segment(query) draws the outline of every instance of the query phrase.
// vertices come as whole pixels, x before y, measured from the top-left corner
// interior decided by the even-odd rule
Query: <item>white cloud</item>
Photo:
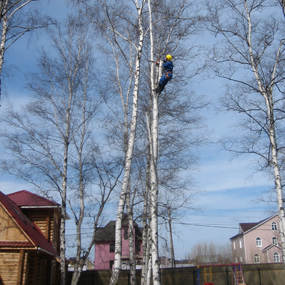
[[[199,171],[197,176],[197,180],[200,187],[208,191],[218,191],[225,190],[248,187],[267,187],[272,186],[272,181],[268,180],[268,177],[263,173],[255,173],[254,167],[250,163],[249,157],[241,157],[230,162],[230,156],[225,154],[221,155],[220,153],[215,156],[214,154],[208,161],[207,157],[202,158]]]

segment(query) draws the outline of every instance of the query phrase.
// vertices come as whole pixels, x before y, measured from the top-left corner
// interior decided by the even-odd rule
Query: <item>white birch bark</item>
[[[63,179],[62,186],[62,190],[61,197],[62,203],[61,208],[61,212],[60,235],[60,270],[61,274],[60,279],[60,283],[61,285],[65,285],[66,283],[66,270],[65,253],[66,249],[65,242],[65,235],[66,213],[66,208],[67,186],[67,178],[68,156],[68,152],[70,140],[70,128],[71,108],[71,104],[73,96],[74,95],[72,91],[72,84],[73,83],[69,82],[69,96],[68,105],[66,111],[66,130],[64,138],[64,159],[63,164],[62,181]]]
[[[139,7],[138,2],[139,1],[135,1],[138,14],[139,43],[136,49],[136,67],[134,81],[133,101],[132,112],[132,116],[130,129],[130,133],[128,143],[128,147],[125,160],[125,169],[123,182],[120,196],[118,208],[116,221],[115,238],[115,253],[114,266],[112,271],[112,275],[109,284],[111,285],[115,284],[118,280],[119,274],[121,267],[121,239],[122,217],[123,213],[126,199],[126,195],[130,179],[130,175],[132,160],[133,151],[135,139],[137,119],[138,109],[138,92],[139,86],[140,68],[140,64],[143,44],[144,36],[142,22],[142,14],[144,3]]]
[[[149,258],[149,260],[147,265],[148,267],[147,274],[146,285],[151,285],[152,268],[152,256],[150,253]],[[149,244],[151,241],[149,236],[149,238]]]
[[[1,78],[3,62],[4,62],[4,56],[6,40],[8,25],[7,6],[9,1],[8,0],[1,2],[1,9],[2,15],[3,15],[1,20],[2,30],[1,36],[0,53],[0,78]]]
[[[168,210],[168,219],[169,231],[170,239],[171,255],[171,267],[174,268],[175,266],[175,261],[174,246],[173,241],[172,228],[172,224],[171,211],[169,207]]]
[[[129,251],[129,255],[130,275],[130,283],[131,285],[135,285],[136,283],[136,267],[134,253],[134,239],[133,228],[134,230],[133,221],[133,216],[130,199],[130,187],[129,185],[128,190],[126,197],[126,208],[128,216],[128,233]]]
[[[152,111],[151,134],[151,148],[150,154],[151,158],[150,163],[150,173],[151,187],[150,200],[151,234],[152,242],[151,240],[152,256],[152,265],[153,285],[160,285],[159,263],[158,246],[158,225],[157,208],[158,194],[157,171],[158,143],[158,94],[153,90],[153,100],[152,104],[153,108]],[[151,62],[151,89],[154,90],[155,83],[154,70],[154,51],[153,47],[154,45],[153,41],[152,24],[152,17],[151,0],[148,0],[149,12],[149,27],[151,50],[151,56],[150,54]]]
[[[284,39],[280,43],[279,49],[276,55],[276,59],[273,71],[272,71],[270,87],[266,90],[259,75],[258,67],[254,60],[252,42],[251,43],[252,27],[250,13],[247,6],[247,2],[245,0],[245,7],[247,15],[248,27],[248,44],[251,66],[258,85],[259,92],[261,93],[265,101],[267,111],[268,131],[268,136],[270,141],[271,155],[272,155],[271,162],[274,172],[275,183],[275,187],[277,199],[278,208],[279,226],[279,230],[281,242],[282,252],[282,259],[285,268],[285,237],[284,233],[285,225],[285,216],[283,200],[282,185],[280,173],[280,168],[279,163],[277,141],[275,126],[274,110],[273,97],[273,86],[275,82],[275,74],[277,66],[279,59],[281,49],[284,43]]]
[[[146,176],[146,182],[144,198],[143,219],[143,226],[142,241],[143,249],[142,247],[143,253],[142,265],[141,278],[141,285],[147,284],[146,283],[148,270],[149,252],[149,227],[147,223],[148,211],[148,201],[149,197],[150,181],[149,172],[150,174],[150,145],[148,142],[147,153]]]
[[[75,142],[75,147],[77,148],[79,168],[79,192],[80,208],[78,220],[75,214],[76,223],[75,221],[76,227],[76,241],[77,245],[76,260],[74,268],[74,272],[72,276],[71,285],[76,285],[79,280],[82,270],[84,263],[80,262],[82,248],[81,237],[81,228],[84,216],[84,194],[83,175],[83,171],[82,154],[84,142],[86,131],[86,114],[85,116],[86,108],[86,93],[84,92],[83,106],[82,115],[82,130],[80,143],[78,149],[76,144]],[[86,88],[86,83],[85,86]]]

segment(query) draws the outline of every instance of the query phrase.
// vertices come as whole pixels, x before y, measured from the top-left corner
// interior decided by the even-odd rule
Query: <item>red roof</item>
[[[258,222],[252,223],[242,223],[238,224],[240,225],[240,232],[236,235],[230,238],[231,239],[233,239],[243,235],[248,231],[250,231],[250,230],[255,228],[256,227],[272,218],[278,214],[276,214],[266,219],[262,220]]]
[[[263,221],[259,221],[261,222],[249,223],[240,223],[240,226],[242,230],[242,232],[245,232],[251,229]]]
[[[56,203],[45,198],[30,192],[26,190],[24,190],[13,193],[6,195],[20,207],[30,206],[47,207],[54,206],[58,206]]]
[[[7,196],[0,191],[0,202],[6,209],[14,219],[19,228],[25,233],[29,242],[29,247],[36,247],[40,250],[42,249],[46,251],[52,255],[59,256],[55,250],[52,246],[46,239],[42,233],[37,226],[33,223],[26,217],[18,206]],[[22,246],[26,247],[28,246],[27,242],[23,244],[18,242],[10,241],[1,241],[0,244],[1,247],[7,247]]]
[[[26,241],[0,241],[0,247],[31,247],[31,243]]]

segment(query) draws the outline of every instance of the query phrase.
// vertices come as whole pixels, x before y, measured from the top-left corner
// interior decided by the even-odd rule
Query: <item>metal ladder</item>
[[[244,279],[242,270],[240,262],[239,264],[232,264],[230,267],[233,274],[233,284],[235,285],[244,284]]]

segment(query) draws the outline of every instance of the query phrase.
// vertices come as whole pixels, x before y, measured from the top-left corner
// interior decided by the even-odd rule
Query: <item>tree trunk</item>
[[[1,3],[1,10],[2,16],[1,14],[2,20],[1,18],[2,32],[1,36],[0,53],[0,77],[1,79],[2,69],[2,68],[4,60],[5,47],[7,32],[8,27],[7,18],[7,10],[8,0],[4,1],[6,2]]]
[[[149,178],[150,172],[150,145],[148,142],[147,152],[147,156],[146,175],[146,182],[144,198],[143,219],[143,228],[142,241],[143,249],[142,247],[143,253],[142,267],[141,274],[141,285],[147,284],[146,283],[148,270],[149,252],[149,226],[147,222],[148,212],[148,201],[149,197],[150,181],[150,176]]]
[[[134,228],[133,223],[133,214],[131,205],[130,200],[130,185],[129,188],[127,195],[126,202],[126,206],[128,217],[128,233],[129,251],[129,255],[130,275],[130,283],[131,285],[135,285],[136,283],[136,267],[134,253],[134,236],[133,232]]]
[[[128,148],[125,161],[125,170],[122,188],[119,203],[116,221],[115,238],[115,253],[114,266],[112,272],[112,274],[109,285],[114,285],[118,280],[119,276],[119,272],[121,268],[121,232],[122,220],[123,212],[125,204],[127,190],[130,179],[130,175],[132,160],[133,151],[136,131],[137,118],[138,108],[138,94],[140,71],[140,64],[143,44],[144,36],[142,24],[142,11],[143,5],[139,8],[138,6],[139,34],[139,44],[137,48],[136,62],[135,81],[133,95],[132,120],[131,118],[130,134],[128,142]]]
[[[171,267],[174,268],[175,266],[175,259],[174,248],[173,241],[172,230],[172,226],[171,211],[169,207],[168,210],[168,219],[169,229],[170,239],[171,255]]]
[[[84,264],[84,263],[81,258],[82,250],[82,239],[81,232],[82,228],[81,228],[84,216],[84,193],[83,170],[83,166],[82,155],[84,143],[86,132],[86,93],[84,93],[83,105],[82,114],[82,131],[81,135],[80,144],[78,148],[76,146],[77,150],[79,167],[79,192],[80,208],[78,220],[76,216],[77,215],[74,215],[76,227],[76,240],[77,244],[76,259],[74,269],[74,271],[72,275],[71,285],[76,285],[78,282],[81,275]]]
[[[277,198],[279,223],[279,232],[281,241],[282,253],[282,259],[284,267],[285,269],[285,237],[284,233],[285,225],[285,219],[284,206],[282,189],[282,185],[280,173],[280,169],[278,161],[278,152],[275,127],[274,120],[274,119],[272,96],[269,96],[268,100],[266,100],[267,110],[267,115],[269,123],[269,137],[271,145],[272,157],[272,163],[274,171],[275,182],[275,186]]]
[[[151,285],[151,281],[152,267],[152,256],[150,253],[149,260],[147,267],[148,266],[147,276],[146,285]],[[150,236],[149,239],[150,241]]]
[[[152,263],[153,285],[160,285],[159,263],[158,246],[158,225],[157,208],[158,194],[157,171],[158,143],[158,94],[154,91],[152,91],[153,94],[152,99],[153,97],[152,107],[153,105],[152,114],[151,131],[150,150],[150,154],[151,158],[150,163],[150,170],[151,188],[150,201],[151,231],[152,239],[151,243],[152,253]],[[148,0],[149,12],[149,21],[151,52],[150,59],[151,57],[151,89],[154,90],[155,83],[154,70],[154,51],[153,49],[154,45],[153,40],[152,25],[153,27],[152,19],[151,0]]]
[[[279,163],[277,141],[276,134],[274,112],[273,95],[273,84],[274,86],[276,68],[279,61],[280,52],[283,44],[283,40],[281,43],[278,51],[276,57],[274,68],[271,75],[272,81],[270,82],[271,88],[265,88],[260,77],[258,67],[254,58],[253,54],[253,50],[251,41],[252,31],[252,27],[250,13],[247,6],[247,4],[245,1],[245,8],[247,13],[248,29],[248,38],[247,40],[250,58],[252,70],[256,79],[259,91],[264,98],[266,106],[267,112],[268,132],[268,136],[270,143],[271,153],[272,157],[270,163],[272,164],[274,171],[275,189],[276,189],[278,209],[279,225],[279,230],[281,242],[283,263],[285,268],[285,237],[284,233],[285,225],[285,218],[283,197]]]
[[[65,285],[66,283],[66,271],[65,252],[66,248],[65,247],[65,233],[66,213],[66,198],[67,178],[67,161],[68,147],[66,144],[64,158],[63,174],[62,193],[62,198],[61,213],[60,234],[60,270],[61,274],[60,279],[60,283],[61,285]]]

